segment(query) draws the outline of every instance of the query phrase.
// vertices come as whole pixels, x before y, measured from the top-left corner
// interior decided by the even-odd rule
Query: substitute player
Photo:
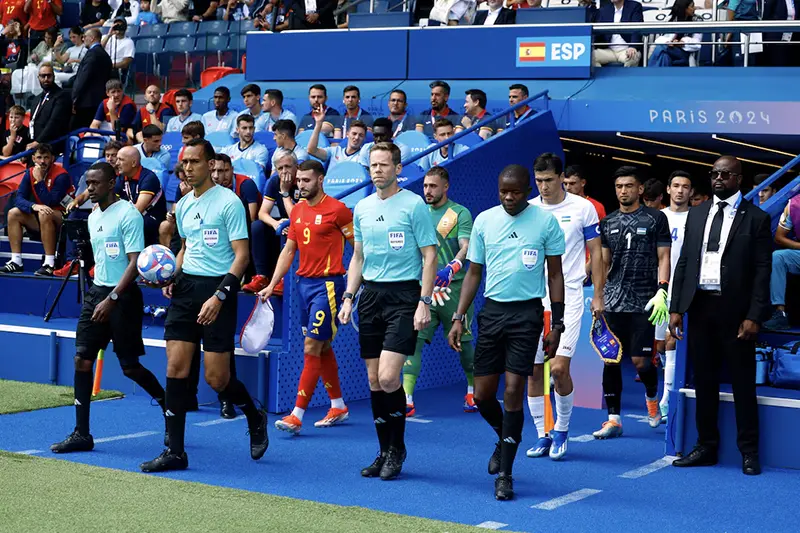
[[[258,294],[264,302],[271,296],[276,286],[290,270],[296,251],[301,252],[297,286],[300,297],[301,322],[304,335],[304,364],[299,383],[296,404],[291,414],[276,422],[276,428],[295,434],[300,432],[304,415],[320,376],[331,399],[331,407],[325,417],[315,423],[315,427],[330,427],[348,419],[349,412],[342,398],[336,359],[331,344],[337,332],[337,304],[343,295],[345,269],[343,265],[344,241],[353,239],[353,215],[342,202],[325,194],[323,189],[324,167],[317,161],[305,161],[299,165],[296,180],[301,199],[292,211],[286,243],[278,259],[271,283]]]
[[[672,242],[670,256],[670,280],[672,279],[683,245],[685,227],[693,191],[691,176],[686,171],[676,170],[668,177],[667,192],[670,202],[669,206],[661,211],[667,216]],[[675,371],[676,351],[677,340],[668,333],[668,324],[665,322],[656,326],[655,332],[656,348],[664,367],[664,386],[660,405],[661,422],[666,424],[668,412],[668,396],[673,387]],[[668,307],[671,297],[672,285],[668,291]]]
[[[348,280],[339,317],[342,324],[347,324],[351,317],[354,294],[364,280],[364,287],[358,303],[360,350],[366,364],[370,388],[373,417],[380,446],[380,453],[372,464],[360,471],[363,477],[379,477],[383,480],[395,479],[400,473],[406,456],[405,437],[405,396],[400,380],[400,374],[406,357],[414,353],[418,332],[424,330],[431,322],[430,304],[436,270],[436,238],[430,215],[420,197],[399,187],[396,178],[402,167],[400,149],[392,143],[375,143],[370,152],[370,173],[376,192],[358,202],[354,211],[354,251],[348,272]]]
[[[438,242],[437,253],[438,269],[435,281],[435,289],[441,296],[435,297],[431,309],[431,324],[418,335],[414,355],[407,358],[403,371],[403,385],[406,396],[406,416],[414,416],[416,412],[413,399],[413,395],[417,379],[420,373],[422,352],[425,343],[430,343],[441,322],[445,338],[448,332],[452,316],[457,307],[463,279],[466,272],[463,268],[469,244],[469,237],[472,230],[472,216],[466,208],[448,199],[449,182],[449,172],[444,167],[432,167],[425,175],[423,189]],[[460,353],[461,363],[467,379],[467,392],[464,402],[464,412],[477,412],[477,407],[474,402],[474,379],[473,375],[474,355],[471,328],[474,307],[470,306],[467,312],[466,330],[462,338],[465,342]]]
[[[183,244],[177,257],[175,281],[163,288],[164,296],[171,299],[165,322],[165,336],[167,352],[166,416],[169,434],[169,447],[153,460],[142,463],[140,467],[145,473],[188,468],[188,459],[184,450],[185,408],[188,397],[188,379],[192,358],[197,346],[203,342],[206,381],[224,400],[231,401],[246,415],[249,429],[251,457],[255,460],[262,458],[268,446],[265,412],[257,410],[243,383],[229,375],[230,360],[233,356],[237,314],[237,297],[241,277],[247,267],[249,256],[244,207],[240,199],[230,190],[214,184],[211,174],[215,154],[212,145],[203,139],[193,139],[187,143],[182,160],[187,182],[194,188],[179,201],[175,213],[177,227]]]
[[[624,355],[631,357],[642,383],[645,387],[648,421],[651,427],[658,427],[661,422],[657,396],[658,378],[656,369],[652,362],[652,349],[655,323],[665,320],[667,292],[669,286],[671,237],[667,217],[661,212],[640,204],[640,198],[643,193],[643,186],[637,167],[623,166],[615,172],[614,179],[616,194],[620,207],[600,222],[603,261],[608,273],[604,291],[605,318],[610,329],[619,339]],[[609,418],[594,435],[598,440],[622,436],[620,411],[622,384],[621,363],[605,364],[603,374],[603,390]]]
[[[535,445],[527,453],[527,457],[540,457],[546,455],[555,460],[561,459],[567,451],[569,423],[573,409],[573,384],[570,373],[570,364],[576,349],[581,328],[584,309],[583,285],[585,277],[585,249],[589,250],[591,261],[591,272],[595,287],[591,307],[593,316],[603,311],[603,290],[605,283],[605,273],[603,269],[598,216],[594,206],[587,199],[566,192],[563,183],[563,162],[555,153],[544,153],[534,161],[535,182],[541,195],[531,200],[531,204],[551,213],[556,219],[564,234],[565,242],[565,252],[561,258],[565,289],[564,300],[564,322],[567,330],[562,334],[555,356],[550,362],[550,371],[555,383],[555,402],[557,417],[555,426],[549,436],[545,433],[544,370],[545,353],[542,347],[538,349],[532,376],[528,378],[528,404],[539,438]],[[545,313],[550,312],[550,299],[544,298]]]
[[[514,498],[512,472],[514,459],[521,440],[524,421],[523,404],[525,381],[532,373],[535,356],[544,325],[544,309],[542,303],[548,285],[552,309],[551,330],[544,340],[544,348],[550,358],[554,355],[564,329],[564,283],[560,256],[565,250],[564,234],[554,216],[526,201],[531,192],[529,171],[521,165],[508,165],[498,178],[500,205],[478,214],[473,228],[467,259],[471,262],[464,281],[457,310],[453,317],[448,339],[451,347],[458,351],[463,349],[462,338],[465,328],[465,314],[475,298],[484,269],[486,270],[485,303],[478,317],[478,337],[475,355],[475,401],[481,414],[496,433],[499,440],[490,459],[488,469],[490,475],[499,474],[495,481],[495,498],[501,501]],[[496,397],[500,378],[505,373],[504,412]]]
[[[135,280],[138,275],[136,263],[140,252],[144,247],[144,225],[142,216],[131,203],[119,200],[115,192],[116,171],[109,163],[101,162],[93,165],[86,174],[86,182],[89,199],[98,206],[88,217],[88,222],[95,262],[95,274],[93,282],[85,296],[76,332],[76,348],[74,382],[74,403],[76,410],[76,428],[64,441],[52,445],[51,450],[56,453],[91,451],[95,444],[89,430],[90,404],[93,381],[93,364],[99,353],[112,340],[123,374],[141,387],[164,409],[165,393],[155,376],[138,361],[145,352],[142,337],[143,301],[142,293]]]

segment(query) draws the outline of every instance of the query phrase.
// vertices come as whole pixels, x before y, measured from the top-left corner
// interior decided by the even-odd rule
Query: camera
[[[67,218],[63,220],[64,229],[66,230],[68,238],[78,245],[85,245],[90,244],[91,238],[88,226],[88,221],[84,219],[73,219]]]

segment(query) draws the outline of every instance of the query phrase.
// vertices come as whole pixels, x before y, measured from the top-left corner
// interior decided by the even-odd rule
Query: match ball
[[[176,266],[176,258],[170,249],[162,245],[155,244],[147,247],[141,252],[137,261],[137,269],[142,278],[148,283],[159,285],[163,284],[171,280],[175,274]]]

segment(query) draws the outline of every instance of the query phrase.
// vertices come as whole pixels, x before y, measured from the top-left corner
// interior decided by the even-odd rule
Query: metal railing
[[[774,173],[767,179],[757,185],[749,192],[745,196],[746,200],[754,201],[758,206],[758,195],[760,191],[772,185],[785,175],[797,165],[800,164],[800,154],[788,162],[782,167]],[[766,208],[772,206],[768,200],[762,207]],[[788,183],[785,187],[790,187],[792,183]]]

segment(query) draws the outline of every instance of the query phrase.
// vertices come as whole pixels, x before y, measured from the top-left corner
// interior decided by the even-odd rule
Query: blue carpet
[[[548,459],[528,459],[523,452],[535,441],[535,431],[527,414],[524,438],[515,468],[515,488],[519,497],[513,502],[496,502],[493,497],[493,481],[486,471],[495,436],[478,414],[462,413],[463,386],[417,392],[418,417],[431,423],[407,423],[408,458],[401,479],[394,482],[360,478],[359,469],[373,461],[376,443],[368,402],[350,403],[351,420],[339,427],[315,430],[312,423],[324,415],[322,408],[308,411],[303,434],[293,438],[270,427],[271,444],[266,456],[259,463],[250,460],[244,419],[199,428],[195,423],[218,420],[217,406],[209,406],[187,416],[187,442],[190,470],[163,475],[173,478],[336,504],[362,506],[379,510],[475,525],[487,521],[509,524],[502,529],[520,531],[652,531],[701,532],[797,531],[796,520],[792,513],[800,488],[797,472],[769,469],[760,477],[744,477],[739,468],[722,466],[687,470],[666,467],[632,480],[618,476],[654,462],[664,455],[664,427],[654,430],[633,417],[623,417],[625,437],[610,441],[571,442],[567,458],[559,464]],[[42,450],[38,455],[137,472],[139,463],[160,454],[163,426],[159,410],[138,394],[121,400],[94,403],[91,411],[94,439],[156,430],[154,435],[96,444],[95,452],[57,457],[48,451],[49,445],[69,434],[75,420],[72,406],[2,417],[0,436],[1,448],[11,451]],[[600,410],[575,409],[570,435],[577,437],[592,433],[606,417]],[[531,507],[582,489],[602,491],[551,511]],[[627,414],[645,415],[640,385],[631,383],[627,387]]]

